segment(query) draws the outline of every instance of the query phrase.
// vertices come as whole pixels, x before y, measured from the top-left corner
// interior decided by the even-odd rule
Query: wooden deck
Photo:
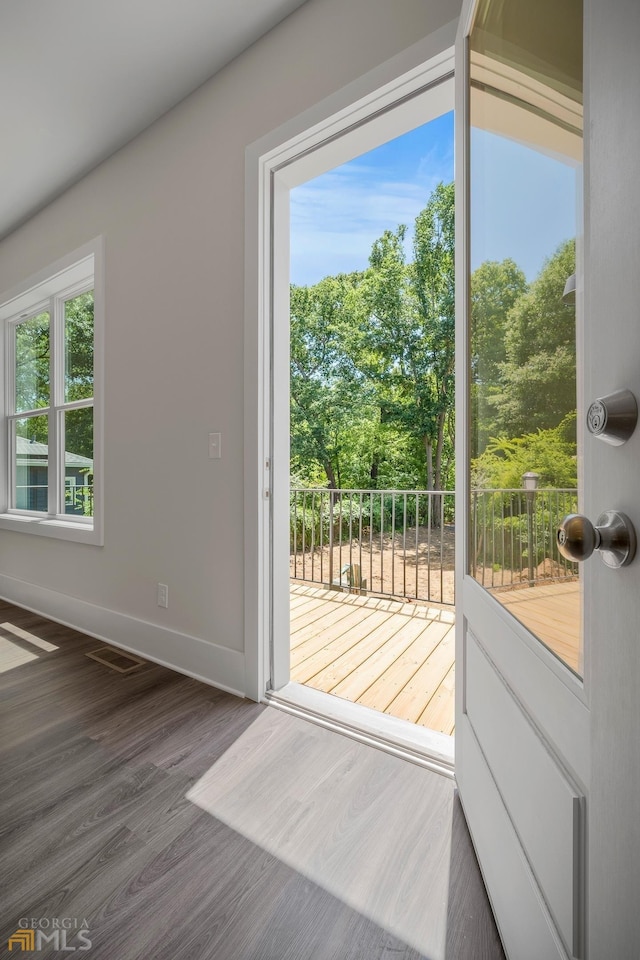
[[[537,636],[570,667],[578,673],[582,673],[580,584],[577,580],[564,583],[539,584],[532,588],[526,587],[515,590],[496,592],[495,597],[518,619]]]
[[[451,606],[426,606],[344,593],[299,582],[291,582],[291,680],[447,734],[453,734],[455,725],[454,702],[454,612]],[[497,598],[575,669],[579,669],[578,639],[580,631],[579,586],[578,582],[502,592]]]
[[[363,597],[299,583],[291,583],[291,679],[295,681],[412,722],[449,734],[454,731],[454,613],[452,608],[402,603],[394,600]]]

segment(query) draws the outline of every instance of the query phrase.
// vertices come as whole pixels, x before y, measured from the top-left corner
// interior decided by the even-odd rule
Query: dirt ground
[[[414,527],[404,535],[397,532],[395,536],[375,534],[371,537],[334,544],[332,566],[328,546],[290,555],[290,576],[309,582],[329,584],[347,580],[350,573],[343,568],[359,566],[363,589],[367,595],[385,595],[406,601],[454,603],[454,585],[455,535],[453,523],[440,528],[419,527],[417,533]]]

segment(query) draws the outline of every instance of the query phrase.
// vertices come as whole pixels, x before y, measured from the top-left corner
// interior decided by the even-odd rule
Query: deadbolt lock
[[[590,406],[587,413],[587,428],[592,435],[612,445],[620,445],[626,442],[632,435],[636,426],[638,415],[637,403],[634,395],[629,389],[622,389],[604,397],[596,399]]]

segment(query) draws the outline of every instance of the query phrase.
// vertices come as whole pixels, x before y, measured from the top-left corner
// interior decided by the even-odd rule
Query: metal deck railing
[[[290,495],[290,561],[292,578],[353,592],[429,602],[454,604],[454,551],[455,491],[292,488]],[[470,562],[472,576],[491,589],[507,589],[528,584],[576,578],[577,566],[566,561],[557,550],[555,530],[563,516],[578,509],[576,489],[543,489],[530,493],[520,489],[507,490],[487,489],[472,491]]]

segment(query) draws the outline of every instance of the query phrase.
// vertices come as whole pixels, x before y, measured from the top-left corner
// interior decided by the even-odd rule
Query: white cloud
[[[294,283],[311,284],[328,275],[366,268],[373,242],[387,230],[395,230],[401,223],[408,227],[405,243],[406,256],[411,257],[413,227],[416,216],[424,207],[437,184],[452,179],[453,163],[453,135],[449,117],[444,126],[427,124],[294,189],[291,194],[291,278]]]
[[[411,232],[415,218],[425,205],[430,194],[441,178],[433,174],[433,165],[426,168],[411,182],[385,177],[377,168],[363,164],[352,163],[296,188],[291,197],[291,276],[294,283],[307,284],[316,282],[324,276],[365,268],[372,244],[387,229],[396,229],[400,223],[409,227],[406,245],[408,255],[411,248]]]

